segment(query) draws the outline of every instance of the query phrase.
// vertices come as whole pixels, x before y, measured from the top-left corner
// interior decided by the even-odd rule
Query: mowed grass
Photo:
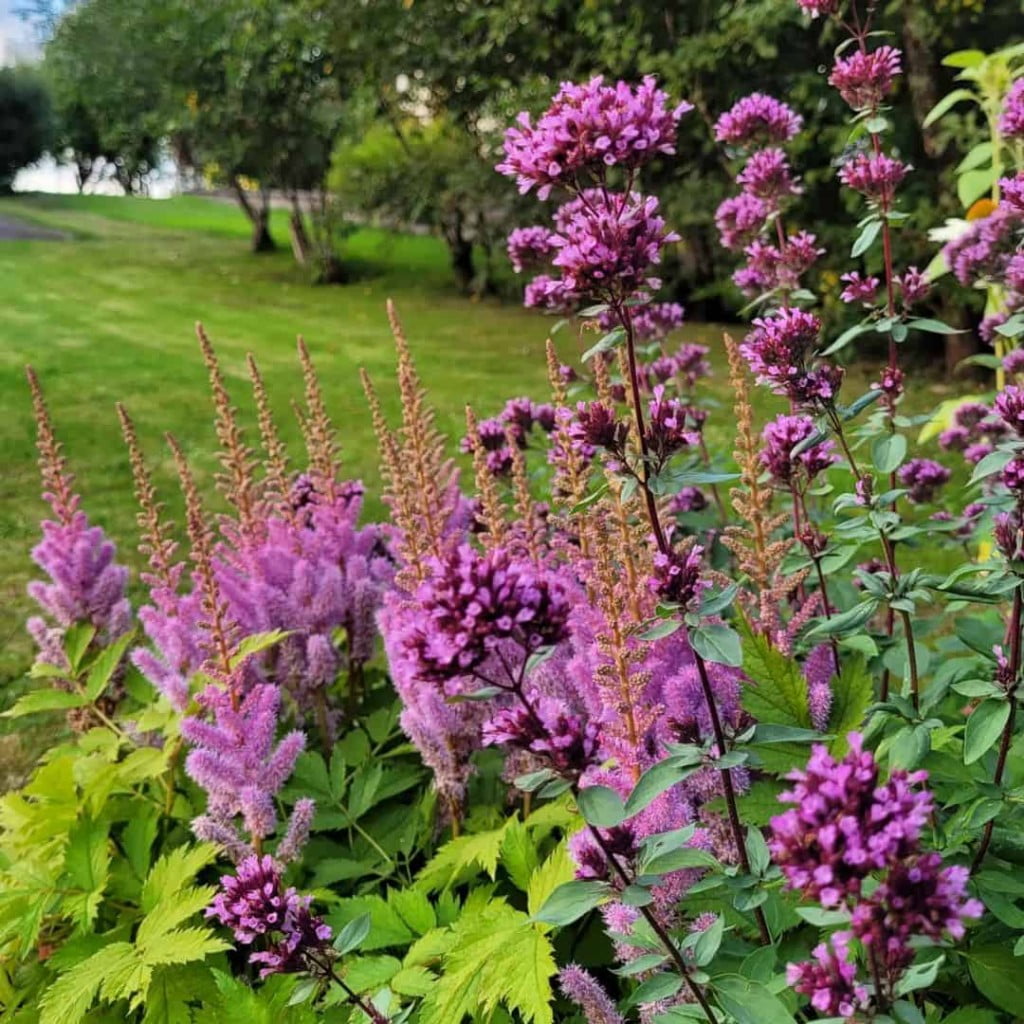
[[[300,435],[289,404],[302,396],[294,337],[304,334],[340,434],[349,475],[363,479],[369,492],[368,515],[379,515],[376,447],[357,371],[364,366],[377,383],[390,416],[398,415],[392,379],[394,358],[384,301],[395,299],[442,429],[453,441],[462,434],[467,401],[482,415],[494,414],[510,395],[547,395],[543,345],[551,323],[512,304],[468,301],[453,290],[444,248],[436,239],[361,229],[347,239],[343,250],[354,275],[351,284],[313,288],[287,252],[284,219],[279,213],[273,226],[283,251],[258,257],[247,252],[248,224],[233,204],[192,197],[161,201],[106,197],[30,196],[0,200],[0,213],[67,231],[68,241],[0,241],[0,443],[0,646],[0,683],[20,678],[32,657],[23,622],[31,607],[23,591],[34,570],[29,557],[43,515],[24,365],[30,362],[38,372],[90,518],[117,540],[122,558],[137,567],[135,511],[130,474],[113,405],[121,400],[133,416],[161,494],[174,515],[181,507],[164,433],[173,432],[187,451],[214,508],[215,439],[205,371],[195,341],[194,322],[203,322],[219,354],[235,402],[253,444],[257,442],[244,355],[254,353],[265,377],[281,430],[300,461]],[[734,426],[718,327],[696,324],[685,329],[687,339],[711,344],[716,375],[706,386],[708,399],[722,408],[708,423],[713,447],[728,446]],[[921,410],[951,392],[949,383],[918,381],[909,404]],[[851,395],[863,391],[871,366],[850,371]],[[558,335],[566,359],[575,358],[571,339]],[[0,707],[20,688],[0,685]],[[777,409],[773,399],[758,398],[762,414]]]

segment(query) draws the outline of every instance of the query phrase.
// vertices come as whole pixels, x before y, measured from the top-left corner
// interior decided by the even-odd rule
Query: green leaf
[[[798,664],[771,646],[765,637],[753,631],[746,619],[740,619],[740,627],[743,644],[743,668],[750,685],[744,685],[741,698],[743,706],[758,722],[807,728],[811,727],[807,696],[807,684]]]
[[[696,771],[699,765],[681,765],[671,758],[657,763],[643,773],[625,802],[625,815],[630,818],[645,808],[659,795],[687,778]]]
[[[83,1019],[94,1001],[104,980],[110,976],[111,972],[129,967],[135,960],[135,949],[127,942],[117,942],[105,947],[62,974],[43,994],[40,1004],[39,1024],[76,1024]]]
[[[689,639],[694,650],[706,661],[732,667],[740,667],[743,663],[743,651],[739,634],[729,626],[713,623],[690,628]]]
[[[528,887],[530,879],[538,864],[537,849],[526,826],[517,819],[511,819],[508,825],[502,844],[500,861],[516,887],[525,892]]]
[[[361,944],[361,951],[367,953],[396,946],[408,945],[414,938],[413,933],[394,906],[377,894],[343,898],[328,916],[328,922],[335,931],[339,931],[356,918],[368,915],[370,919],[370,931]]]
[[[983,457],[976,465],[968,485],[972,485],[1004,469],[1014,457],[1014,453],[1010,449],[998,448]]]
[[[107,822],[85,819],[80,822],[70,834],[65,853],[64,867],[68,888],[78,891],[68,893],[64,899],[64,907],[81,930],[88,928],[95,919],[108,881],[110,860]]]
[[[878,219],[871,219],[865,224],[853,245],[851,251],[851,257],[856,258],[860,256],[870,248],[878,236],[882,226],[882,221]]]
[[[670,998],[676,994],[682,986],[683,980],[678,973],[663,972],[654,975],[643,982],[631,993],[627,1004],[631,1006],[646,1003],[651,1003]]]
[[[976,201],[991,190],[996,180],[995,168],[990,168],[967,171],[957,177],[957,192],[959,200],[966,210]]]
[[[987,699],[977,706],[967,720],[964,737],[964,763],[969,765],[978,760],[996,745],[1010,716],[1010,703],[1005,699]]]
[[[617,793],[608,787],[599,784],[581,789],[576,798],[577,805],[584,819],[588,824],[603,828],[612,828],[622,823],[627,815],[623,802]]]
[[[809,640],[839,635],[860,629],[869,621],[876,611],[878,604],[876,599],[867,599],[842,612],[837,613],[827,618],[821,618],[806,631],[805,638]]]
[[[724,917],[719,914],[712,925],[702,931],[693,947],[693,954],[696,965],[702,967],[711,963],[718,951],[724,936],[725,924]]]
[[[332,946],[342,955],[358,949],[369,934],[371,927],[371,917],[369,913],[364,913],[348,922],[339,932]]]
[[[96,628],[88,623],[76,623],[66,630],[63,642],[63,649],[73,674],[77,675],[81,667],[81,663],[96,634]]]
[[[905,436],[900,434],[883,434],[875,439],[872,445],[872,461],[875,468],[881,473],[890,473],[896,470],[904,460],[907,450],[907,440]]]
[[[246,636],[235,649],[230,658],[230,664],[233,669],[252,657],[275,646],[290,635],[290,631],[282,630],[275,630]]]
[[[527,917],[499,900],[487,905],[480,913],[462,916],[453,928],[453,944],[444,957],[444,972],[420,1005],[419,1024],[453,1024],[467,1016],[488,1020],[500,1005],[511,1013],[518,1013],[525,1024],[553,1024],[551,979],[557,970],[551,946],[541,927],[532,923]]]
[[[205,843],[192,846],[179,846],[156,861],[146,879],[141,896],[141,908],[147,914],[162,902],[174,901],[183,890],[189,887],[201,869],[214,860],[217,850],[214,845]]]
[[[84,706],[88,702],[84,696],[59,690],[46,689],[31,691],[20,698],[15,705],[3,713],[4,717],[16,718],[35,713],[57,710],[65,710]]]
[[[961,333],[965,333],[961,330],[953,327],[935,319],[927,318],[916,318],[908,321],[907,326],[912,329],[928,333],[933,333],[943,335],[951,335]]]
[[[714,990],[717,1000],[723,1011],[735,1018],[737,1024],[795,1024],[793,1016],[780,999],[774,995],[762,984],[738,975],[725,975],[714,980]]]
[[[986,163],[992,163],[993,145],[989,139],[977,144],[965,155],[956,168],[956,173],[960,173],[977,168]]]
[[[841,333],[838,338],[820,353],[823,358],[834,354],[840,351],[844,348],[859,335],[872,331],[875,326],[871,323],[858,323],[849,328]]]
[[[951,109],[955,105],[960,102],[967,101],[976,102],[976,96],[971,90],[964,88],[957,88],[939,100],[929,112],[923,122],[923,127],[928,128]],[[942,63],[948,62],[948,56]]]
[[[1007,944],[977,947],[964,954],[967,958],[971,977],[980,992],[995,1005],[1015,1017],[1024,1017],[1024,988],[1021,984],[1021,964]]]
[[[431,861],[420,870],[416,884],[430,892],[445,889],[474,873],[484,871],[493,881],[496,871],[507,824],[492,831],[464,835],[453,839],[440,848]]]
[[[643,876],[652,875],[664,875],[675,871],[693,868],[712,868],[718,866],[718,862],[709,852],[696,847],[685,846],[658,855],[643,863],[641,871]]]
[[[609,899],[612,894],[608,885],[604,882],[585,880],[571,880],[560,885],[554,890],[541,907],[533,916],[533,920],[557,926],[564,926],[572,923]]]
[[[559,844],[543,863],[534,871],[527,888],[527,907],[530,914],[535,915],[562,882],[572,881],[574,874],[574,869],[564,842]]]
[[[581,361],[585,363],[595,356],[613,349],[617,347],[625,338],[625,330],[621,327],[617,327],[606,334],[596,343],[582,355]]]
[[[424,892],[416,888],[407,887],[400,889],[393,889],[388,894],[388,902],[396,911],[404,923],[417,935],[425,934],[437,925],[436,912]]]
[[[848,747],[847,736],[849,732],[858,730],[862,725],[868,708],[874,700],[874,683],[862,657],[845,657],[842,663],[842,672],[832,680],[832,704],[829,716],[828,731],[835,736],[829,745],[832,755],[837,756],[844,755]]]
[[[102,650],[93,661],[90,667],[85,685],[86,697],[89,702],[95,702],[107,687],[115,671],[120,664],[125,652],[134,639],[134,631],[130,631]]]
[[[664,619],[641,634],[638,639],[645,641],[653,641],[664,638],[673,634],[679,630],[683,624],[680,619]]]

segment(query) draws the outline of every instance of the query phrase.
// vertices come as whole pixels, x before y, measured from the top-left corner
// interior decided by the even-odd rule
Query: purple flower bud
[[[715,126],[715,137],[717,141],[742,147],[784,143],[793,138],[802,128],[802,118],[784,103],[760,92],[755,92],[739,100],[731,109],[720,116]]]

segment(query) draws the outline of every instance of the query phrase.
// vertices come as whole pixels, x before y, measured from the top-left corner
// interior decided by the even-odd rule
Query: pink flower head
[[[796,771],[788,777],[796,783],[791,791],[782,794],[780,799],[795,806],[772,820],[770,848],[790,887],[828,908],[858,899],[864,879],[874,871],[888,867],[917,852],[919,837],[932,811],[933,799],[929,791],[914,789],[928,776],[923,772],[894,771],[887,783],[879,784],[878,767],[872,754],[863,750],[860,734],[850,733],[850,753],[837,763],[822,745],[815,746],[805,771]]]
[[[731,109],[721,115],[715,125],[715,136],[717,141],[741,147],[753,147],[768,144],[779,144],[787,142],[799,132],[802,126],[802,118],[787,105],[772,97],[758,91],[740,99]]]
[[[587,970],[571,963],[559,972],[559,985],[564,995],[581,1009],[588,1024],[624,1024],[624,1019],[618,1011],[614,1003],[602,986]]]
[[[688,607],[703,589],[702,574],[703,548],[699,545],[692,545],[687,551],[656,552],[654,556],[654,572],[649,582],[650,588],[660,601],[684,607]]]
[[[897,475],[901,485],[908,489],[908,500],[917,504],[932,501],[936,493],[951,477],[949,469],[930,459],[917,458],[911,460],[901,467]]]
[[[554,278],[549,275],[537,275],[524,289],[524,305],[528,308],[537,308],[557,313],[570,313],[579,306],[582,297],[565,278]]]
[[[868,52],[856,50],[848,57],[840,57],[836,61],[828,83],[838,90],[843,99],[855,110],[873,110],[879,107],[887,95],[895,78],[901,73],[901,52],[892,46],[883,46]]]
[[[1024,138],[1024,78],[1019,78],[1014,83],[1007,94],[999,124],[1000,134],[1009,139]]]
[[[518,648],[522,660],[546,645],[554,644],[565,637],[570,604],[560,579],[512,556],[501,548],[481,554],[463,543],[441,559],[433,559],[431,576],[420,585],[415,596],[421,611],[421,621],[408,640],[409,651],[417,661],[422,678],[440,683],[472,673],[501,645],[507,642]]]
[[[814,422],[809,416],[780,414],[765,426],[762,435],[764,446],[760,454],[760,460],[776,482],[787,487],[795,483],[809,481],[837,461],[832,440],[824,440],[805,449],[796,456],[792,454],[795,447],[818,432]]]
[[[715,216],[715,223],[720,235],[721,244],[726,248],[738,252],[755,240],[764,228],[773,211],[771,205],[764,200],[747,193],[743,193],[737,196],[727,198],[718,207]]]
[[[857,969],[849,953],[849,932],[835,932],[827,943],[818,944],[812,951],[813,960],[787,965],[787,980],[796,992],[810,997],[811,1004],[820,1014],[831,1017],[853,1018],[859,1010],[868,1006],[868,989],[856,981]]]
[[[1024,438],[1024,389],[1014,385],[1009,385],[995,397],[994,410],[1010,430]]]
[[[880,284],[879,278],[872,276],[863,277],[859,272],[854,271],[845,274],[839,279],[847,285],[840,294],[841,301],[849,304],[860,303],[866,306],[871,306],[875,302]]]
[[[947,262],[960,284],[971,285],[980,280],[1002,283],[1010,260],[1016,254],[1019,235],[1024,223],[1024,211],[1009,203],[999,205],[989,216],[973,221],[963,235],[948,243],[942,251]]]
[[[837,12],[839,5],[839,0],[797,0],[798,6],[813,18],[831,15]]]
[[[540,265],[548,261],[557,251],[554,241],[555,236],[550,230],[542,226],[532,226],[514,229],[509,235],[507,245],[508,256],[516,273],[520,273],[528,267]]]
[[[653,398],[648,405],[648,421],[646,427],[646,438],[648,450],[657,462],[663,462],[686,447],[699,444],[701,428],[705,417],[701,411],[671,396],[666,396],[664,386],[660,384],[653,388]]]
[[[779,147],[755,151],[736,179],[745,191],[761,199],[776,203],[785,196],[799,194],[800,190],[792,174],[786,154]]]
[[[1019,213],[1024,213],[1024,171],[1018,173],[1016,177],[1001,179],[999,183],[1002,197],[1005,204]]]
[[[840,369],[827,365],[816,367],[810,365],[821,329],[821,323],[814,315],[793,307],[782,307],[771,315],[753,320],[754,329],[740,346],[740,350],[760,383],[770,385],[776,393],[785,395],[795,402],[806,404],[833,400],[843,375]]]
[[[907,164],[884,154],[870,154],[860,153],[853,157],[841,168],[839,177],[843,184],[863,194],[873,201],[887,207],[891,204],[898,186],[910,168]]]
[[[588,209],[583,210],[566,225],[557,242],[558,252],[552,263],[562,270],[564,282],[574,291],[586,295],[621,298],[654,283],[649,276],[650,267],[660,262],[664,245],[680,240],[679,236],[667,229],[663,218],[657,215],[658,202],[657,198],[608,194]]]
[[[1003,363],[1003,367],[1007,374],[1018,376],[1024,374],[1024,349],[1019,348],[1013,350],[1004,357]]]
[[[647,303],[632,310],[632,322],[635,339],[643,341],[660,340],[682,325],[684,318],[684,309],[679,303],[669,302]]]
[[[930,292],[930,284],[926,274],[915,267],[911,266],[907,268],[904,274],[897,276],[896,281],[900,291],[904,308],[908,309],[924,300]]]
[[[638,87],[621,81],[609,87],[599,75],[584,84],[563,83],[546,112],[534,124],[527,113],[519,114],[516,126],[507,130],[504,143],[505,160],[496,166],[499,173],[516,178],[521,194],[537,187],[539,197],[544,200],[555,186],[571,186],[582,174],[602,175],[608,166],[635,168],[662,154],[674,154],[679,119],[693,107],[685,102],[670,108],[667,94],[657,88],[654,76],[646,76]]]

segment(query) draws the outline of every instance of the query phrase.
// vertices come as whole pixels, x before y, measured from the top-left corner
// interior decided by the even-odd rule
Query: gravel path
[[[0,242],[11,240],[48,240],[55,241],[66,240],[69,236],[63,232],[47,228],[0,214]]]

